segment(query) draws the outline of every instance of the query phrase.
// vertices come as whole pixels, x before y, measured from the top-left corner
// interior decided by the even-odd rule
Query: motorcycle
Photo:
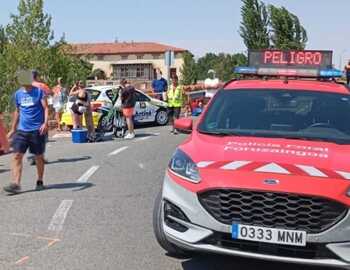
[[[108,133],[113,133],[113,135],[117,138],[123,138],[127,130],[127,127],[126,120],[120,108],[120,106],[116,105],[116,104],[118,100],[118,93],[116,93],[112,100],[112,107],[109,107],[103,106],[97,109],[97,110],[101,115],[96,130],[99,135],[99,137],[103,137],[104,136]]]

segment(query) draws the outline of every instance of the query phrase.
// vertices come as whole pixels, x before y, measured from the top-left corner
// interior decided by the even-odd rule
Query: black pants
[[[350,74],[348,75],[347,76],[347,85],[350,85]]]

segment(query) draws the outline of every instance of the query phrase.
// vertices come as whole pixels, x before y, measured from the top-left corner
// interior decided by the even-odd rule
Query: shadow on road
[[[314,267],[302,265],[281,263],[262,261],[251,259],[240,258],[236,257],[232,257],[217,255],[200,255],[193,258],[182,262],[182,266],[183,270],[230,270],[234,269],[255,270],[293,270],[330,270],[329,268]]]
[[[139,138],[150,137],[154,137],[158,136],[153,133],[136,133],[135,136],[135,138]]]
[[[94,184],[90,183],[81,183],[74,182],[70,183],[54,184],[46,185],[44,190],[40,191],[35,190],[35,189],[30,190],[26,190],[19,192],[15,194],[8,194],[8,196],[14,196],[28,193],[39,192],[44,192],[50,190],[57,190],[70,189],[74,192],[81,191],[90,188],[94,186]]]
[[[83,161],[91,159],[91,156],[82,156],[84,157],[72,158],[61,158],[55,161],[49,161],[47,164],[49,165],[59,163],[71,163],[76,162]]]

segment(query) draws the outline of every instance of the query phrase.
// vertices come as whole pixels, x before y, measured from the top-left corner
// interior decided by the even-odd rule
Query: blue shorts
[[[27,132],[18,130],[14,136],[12,143],[12,148],[13,146],[14,153],[18,153],[25,154],[28,149],[30,153],[36,155],[40,155],[44,154],[45,150],[46,139],[46,135],[40,135],[40,131],[35,131]]]

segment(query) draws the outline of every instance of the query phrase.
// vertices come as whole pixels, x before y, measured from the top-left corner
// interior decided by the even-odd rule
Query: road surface
[[[163,270],[167,269],[178,270],[216,270],[237,269],[262,270],[321,269],[301,266],[266,262],[213,255],[200,255],[191,259],[169,258],[156,242],[152,227],[152,212],[154,200],[160,189],[164,172],[170,157],[179,143],[184,139],[185,135],[172,136],[169,132],[169,127],[152,127],[137,130],[138,136],[134,141],[114,140],[93,144],[73,145],[68,138],[53,138],[48,145],[47,152],[48,163],[45,181],[48,188],[40,192],[33,191],[36,179],[35,168],[25,164],[23,177],[22,194],[8,197],[3,191],[0,195],[0,269],[40,269],[78,270],[100,269]],[[0,161],[0,186],[7,184],[10,178],[10,156],[1,156]]]

